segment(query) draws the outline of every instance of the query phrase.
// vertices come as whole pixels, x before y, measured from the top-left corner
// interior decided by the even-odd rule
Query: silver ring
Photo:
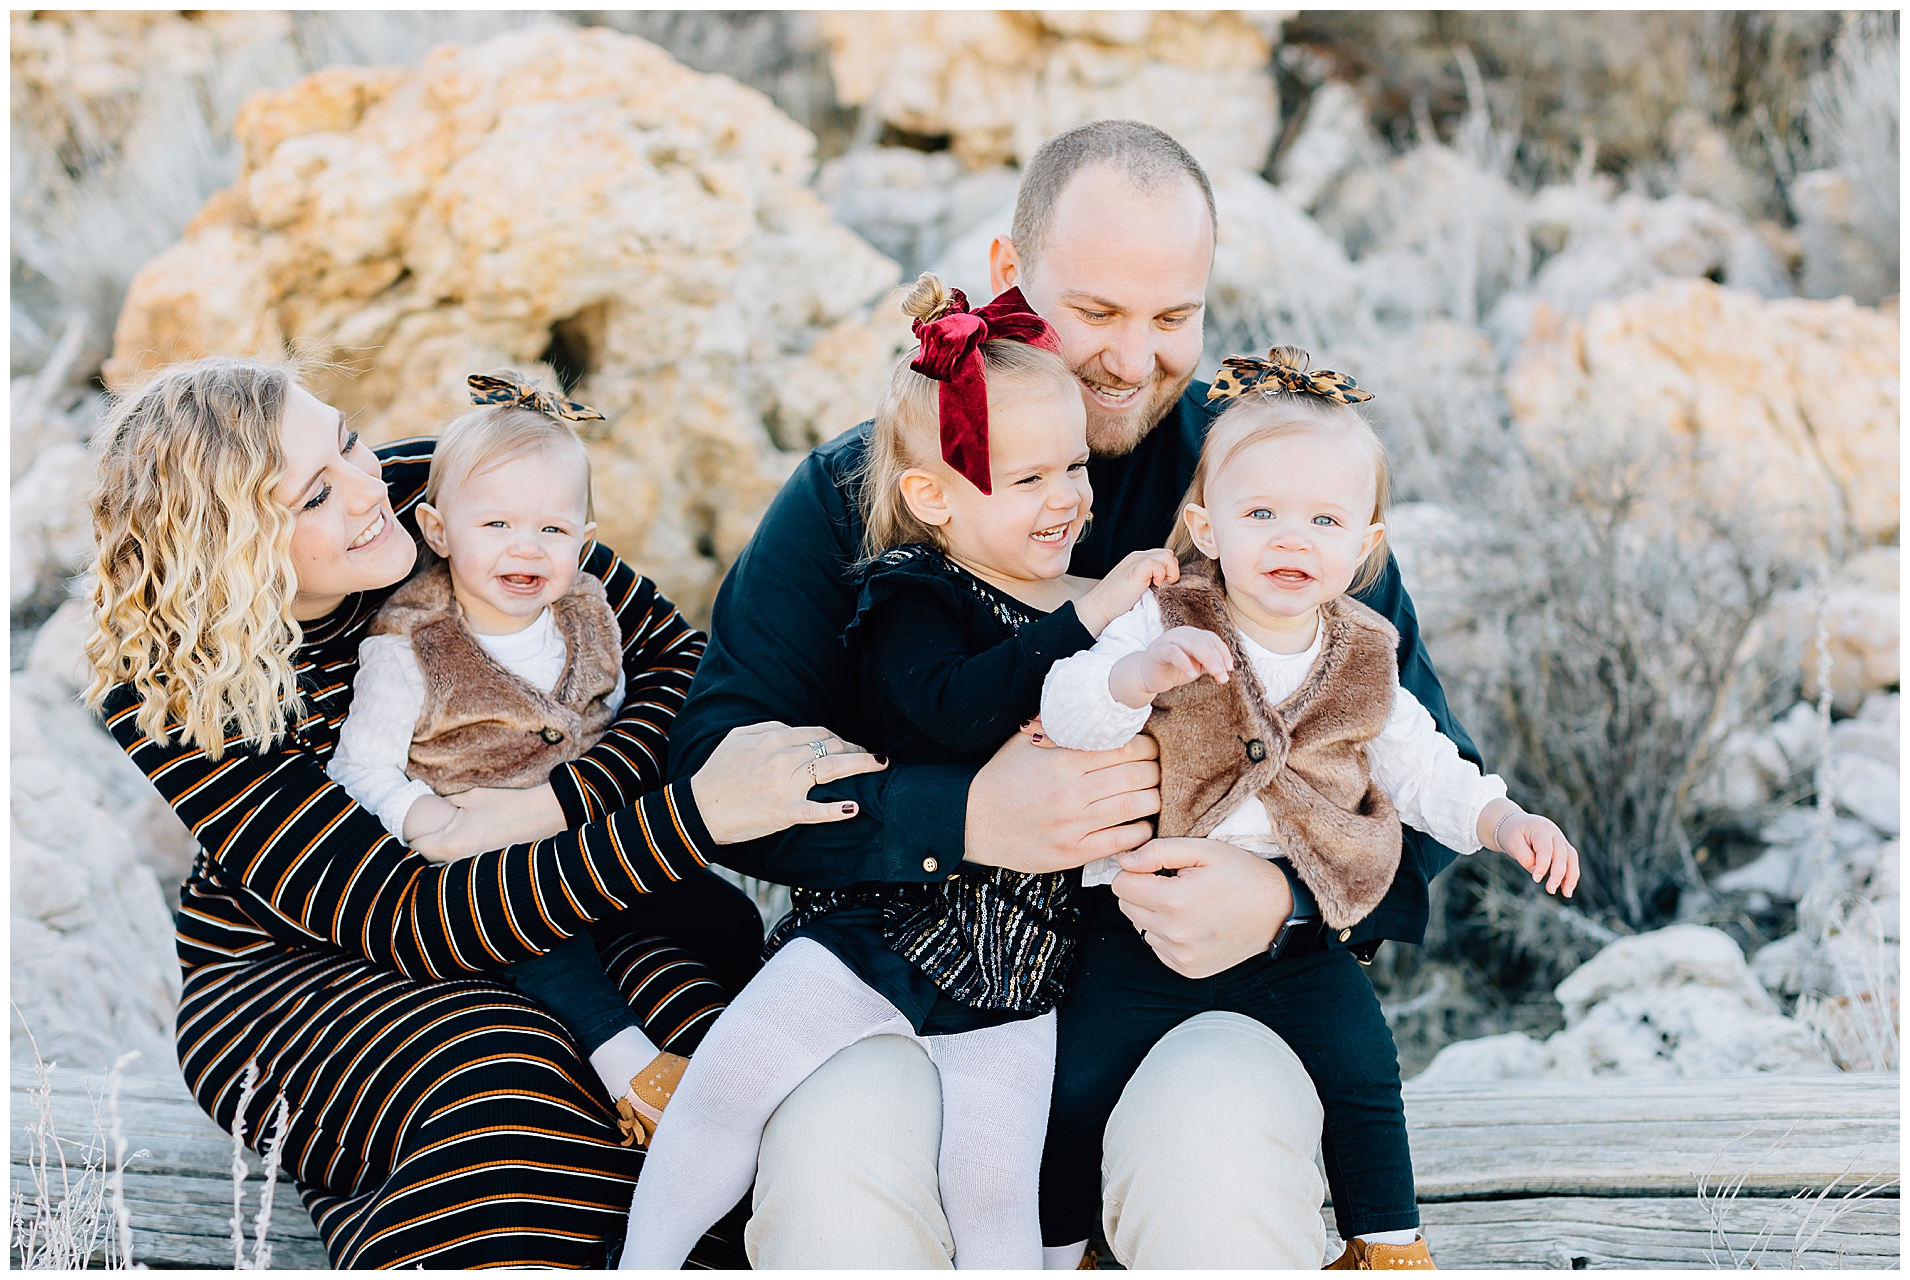
[[[817,740],[807,744],[811,749],[813,753],[814,759],[819,760],[826,757],[829,753],[825,742],[821,740]]]

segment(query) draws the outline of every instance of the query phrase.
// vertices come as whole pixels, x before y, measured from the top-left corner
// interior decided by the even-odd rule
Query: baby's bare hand
[[[418,836],[409,842],[412,851],[435,863],[449,863],[475,856],[493,847],[492,840],[481,831],[468,810],[457,807],[450,821],[438,829]]]
[[[1572,897],[1580,876],[1580,858],[1578,852],[1555,823],[1540,815],[1525,814],[1506,823],[1501,836],[1504,850],[1537,881],[1545,882],[1546,893]]]
[[[1179,561],[1170,551],[1160,548],[1134,552],[1126,557],[1076,604],[1077,615],[1090,634],[1097,636],[1114,619],[1129,611],[1150,587],[1177,582],[1179,574]]]
[[[1169,630],[1151,644],[1144,654],[1143,683],[1148,692],[1156,695],[1198,679],[1204,674],[1212,676],[1217,683],[1227,683],[1234,664],[1233,655],[1224,641],[1211,631],[1183,625]]]

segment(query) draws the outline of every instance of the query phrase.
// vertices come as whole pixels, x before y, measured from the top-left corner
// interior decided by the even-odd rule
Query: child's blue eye
[[[567,532],[564,528],[553,525],[547,525],[543,527],[542,532],[551,534],[562,535]]]
[[[1312,519],[1315,524],[1320,524],[1332,526],[1338,523],[1334,518],[1324,515],[1318,515]]]
[[[1256,520],[1269,520],[1273,518],[1273,512],[1269,509],[1263,507],[1261,508],[1256,508],[1247,513],[1249,518]]]
[[[486,523],[484,527],[497,528],[503,528],[507,527],[507,522],[500,520],[493,520]]]

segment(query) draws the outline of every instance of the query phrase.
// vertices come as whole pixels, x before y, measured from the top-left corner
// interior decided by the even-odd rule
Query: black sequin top
[[[864,744],[900,765],[983,762],[1039,711],[1041,684],[1054,662],[1093,644],[1070,603],[1048,614],[1002,594],[933,547],[915,544],[892,549],[873,562],[862,576],[857,610],[842,639],[861,654],[863,706],[877,708],[878,741]],[[1079,873],[1029,874],[963,863],[938,883],[868,885],[826,890],[796,888],[791,911],[770,934],[770,952],[796,936],[810,937],[830,948],[862,979],[897,1006],[923,1034],[952,1033],[1038,1015],[1059,1001],[1075,946],[1073,891]]]

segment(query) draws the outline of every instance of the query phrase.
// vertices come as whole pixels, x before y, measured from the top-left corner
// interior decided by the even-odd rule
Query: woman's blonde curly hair
[[[292,613],[296,579],[290,548],[296,515],[272,496],[285,468],[279,429],[299,371],[291,364],[215,357],[174,365],[115,403],[96,438],[97,482],[89,500],[97,549],[91,591],[94,624],[84,650],[93,675],[84,699],[96,709],[115,685],[129,682],[142,699],[136,722],[142,732],[163,745],[173,732],[217,761],[231,744],[255,744],[262,749],[281,738],[302,706],[292,657],[302,633]]]

